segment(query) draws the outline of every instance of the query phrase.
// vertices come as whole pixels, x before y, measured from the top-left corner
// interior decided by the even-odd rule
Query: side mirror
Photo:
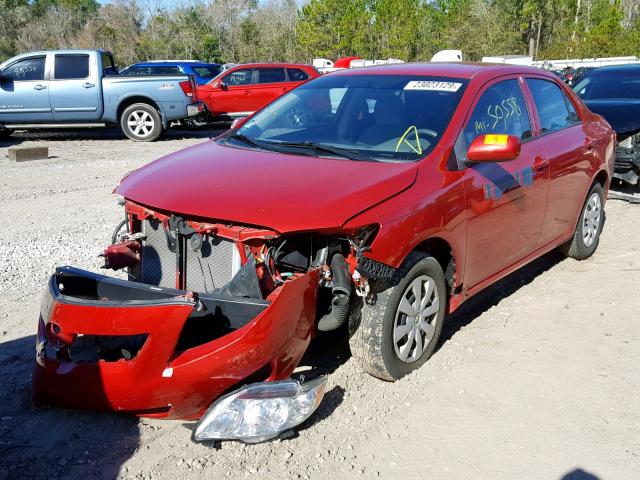
[[[222,79],[214,81],[212,84],[211,84],[213,88],[227,89],[227,83]]]
[[[0,83],[7,83],[12,81],[12,79],[11,78],[6,76],[1,72],[0,73]]]
[[[484,134],[476,137],[468,148],[467,155],[467,159],[472,162],[496,162],[509,161],[518,157],[521,150],[521,143],[519,138],[513,135],[499,134]]]

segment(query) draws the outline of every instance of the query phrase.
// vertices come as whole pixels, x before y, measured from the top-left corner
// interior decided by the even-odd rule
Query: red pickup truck
[[[313,66],[302,64],[271,63],[267,64],[246,64],[234,66],[221,74],[205,85],[197,86],[197,98],[205,103],[209,119],[226,120],[248,116],[260,109],[280,96],[304,82],[320,75]]]
[[[322,384],[302,386],[283,380],[291,375],[317,331],[338,330],[349,336],[353,354],[366,372],[386,380],[396,380],[426,362],[437,346],[445,317],[478,292],[556,247],[575,259],[586,259],[595,252],[604,223],[604,204],[613,170],[615,135],[605,119],[589,111],[575,94],[551,73],[521,66],[466,64],[404,64],[337,71],[301,85],[216,139],[166,156],[127,175],[115,191],[124,198],[126,220],[105,252],[106,268],[126,269],[132,282],[67,267],[59,268],[52,277],[42,303],[37,339],[34,391],[36,402],[71,407],[124,411],[157,417],[202,419],[194,438],[257,441],[272,437],[305,419],[320,401]]]

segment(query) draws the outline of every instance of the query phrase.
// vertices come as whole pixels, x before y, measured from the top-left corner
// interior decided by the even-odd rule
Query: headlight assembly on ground
[[[237,440],[249,443],[256,443],[271,439],[305,421],[318,407],[325,393],[328,377],[324,376],[302,384],[294,380],[286,380],[251,384],[222,397],[213,403],[197,424],[193,436],[194,441],[210,441]]]

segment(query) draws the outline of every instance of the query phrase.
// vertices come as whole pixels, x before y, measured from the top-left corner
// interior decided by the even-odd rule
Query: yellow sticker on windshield
[[[484,144],[487,145],[499,145],[503,146],[507,144],[508,140],[508,135],[500,134],[486,134],[484,140]]]
[[[408,128],[400,138],[396,146],[395,151],[396,153],[404,142],[407,145],[416,153],[420,155],[423,153],[419,138],[418,131],[415,125],[413,125]],[[412,145],[407,138],[412,131],[415,135],[415,140],[416,146]]]

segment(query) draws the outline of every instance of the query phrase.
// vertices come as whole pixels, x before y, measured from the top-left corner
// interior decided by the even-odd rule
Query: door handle
[[[251,91],[250,90],[246,90],[245,89],[244,94],[247,95],[251,94]]]
[[[549,160],[538,156],[539,157],[536,157],[532,167],[534,171],[539,172],[545,171],[549,164]]]
[[[282,89],[282,93],[286,93],[288,90],[288,88],[282,88],[281,91]]]
[[[39,84],[34,86],[34,90],[43,90],[47,88],[45,85],[44,85]]]
[[[86,89],[95,87],[95,84],[87,82],[87,83],[82,84],[82,87]]]

